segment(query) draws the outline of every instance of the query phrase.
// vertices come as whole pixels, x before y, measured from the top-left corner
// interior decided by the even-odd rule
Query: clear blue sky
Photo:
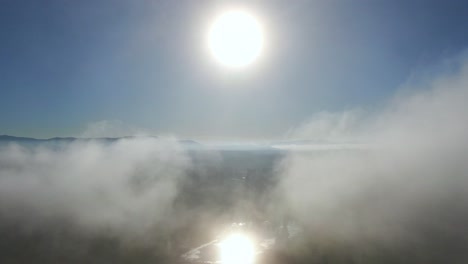
[[[425,71],[447,58],[463,52],[468,46],[468,0],[391,0],[237,1],[260,16],[267,33],[267,52],[250,70],[232,71],[217,65],[206,51],[205,37],[209,21],[214,11],[234,1],[150,0],[2,0],[0,6],[0,134],[41,137],[77,135],[90,123],[102,120],[117,120],[158,133],[173,133],[187,138],[210,137],[271,138],[280,136],[318,111],[338,111],[355,107],[374,107],[391,97],[400,86],[416,73]]]

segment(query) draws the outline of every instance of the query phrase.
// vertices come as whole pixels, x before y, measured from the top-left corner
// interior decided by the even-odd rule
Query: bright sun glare
[[[221,264],[253,264],[255,255],[255,249],[252,241],[247,237],[241,234],[232,234],[229,236],[219,244],[220,250]]]
[[[211,27],[208,39],[210,49],[215,58],[224,65],[231,67],[242,67],[252,63],[260,54],[263,46],[263,34],[261,26],[255,17],[243,11],[230,11],[225,13],[224,13],[217,18]]]

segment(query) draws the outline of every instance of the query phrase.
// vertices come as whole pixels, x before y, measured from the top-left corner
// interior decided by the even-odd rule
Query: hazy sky
[[[220,138],[272,138],[281,136],[319,111],[338,111],[358,107],[375,108],[393,96],[399,88],[409,82],[415,82],[443,69],[444,61],[465,51],[468,46],[468,2],[463,0],[435,1],[423,0],[239,1],[78,0],[2,0],[0,6],[0,134],[43,137],[78,135],[90,124],[104,120],[111,120],[157,134],[173,134],[189,138],[211,137]],[[257,15],[265,30],[265,50],[259,60],[244,70],[233,70],[220,66],[207,51],[206,36],[210,22],[218,12],[230,7],[233,3],[240,4]]]

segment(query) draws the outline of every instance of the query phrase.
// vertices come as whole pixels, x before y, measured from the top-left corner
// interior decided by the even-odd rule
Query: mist
[[[307,152],[292,151],[279,166],[281,172],[279,190],[292,218],[304,227],[306,242],[302,241],[297,254],[309,257],[308,261],[330,261],[336,263],[355,261],[359,263],[375,262],[394,263],[465,263],[468,258],[466,251],[468,229],[465,225],[468,221],[468,104],[468,65],[465,61],[456,73],[437,77],[424,88],[402,91],[378,111],[367,111],[363,109],[356,109],[340,113],[319,113],[289,134],[293,138],[311,138],[335,144],[333,148]],[[366,147],[353,149],[335,147],[347,142],[359,144]]]
[[[322,112],[312,116],[310,120],[289,132],[289,140],[268,145],[212,147],[194,142],[143,136],[105,139],[44,140],[39,143],[11,142],[0,147],[0,263],[28,263],[34,260],[45,263],[177,263],[184,253],[217,237],[225,227],[237,222],[251,222],[253,226],[270,228],[271,236],[277,238],[275,247],[263,255],[267,263],[466,263],[468,208],[468,105],[468,64],[463,62],[457,72],[436,77],[425,87],[405,89],[377,110],[353,109],[342,113]],[[111,123],[99,121],[90,135],[107,134]],[[293,227],[301,231],[279,239],[281,229]],[[295,145],[294,140],[307,139],[307,144]],[[138,129],[119,129],[119,134]]]
[[[213,149],[192,141],[155,137],[138,136],[119,138],[83,138],[39,140],[34,139],[0,142],[0,237],[0,262],[13,263],[28,263],[32,261],[43,263],[65,262],[74,263],[179,263],[182,254],[199,245],[211,241],[234,222],[254,218],[250,216],[254,207],[270,203],[263,191],[268,187],[277,155],[249,150],[231,150]],[[246,177],[251,178],[248,185],[243,185]],[[263,197],[259,203],[256,197]]]
[[[103,232],[117,238],[121,241],[130,241],[136,244],[148,244],[162,238],[161,231],[171,229],[168,225],[174,199],[178,192],[178,186],[185,176],[191,161],[177,141],[146,138],[119,139],[111,144],[95,140],[81,141],[55,146],[38,145],[30,146],[11,144],[0,149],[0,213],[3,224],[8,225],[13,223],[23,232],[30,233],[64,229],[73,230],[85,236],[94,236]]]

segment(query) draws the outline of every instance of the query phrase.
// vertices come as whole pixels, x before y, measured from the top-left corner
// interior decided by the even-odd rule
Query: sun
[[[256,60],[262,51],[264,41],[262,27],[256,18],[252,15],[246,12],[238,10],[234,10],[223,13],[223,14],[216,18],[209,31],[208,40],[209,47],[211,52],[217,61],[227,66],[237,68],[247,66]]]

